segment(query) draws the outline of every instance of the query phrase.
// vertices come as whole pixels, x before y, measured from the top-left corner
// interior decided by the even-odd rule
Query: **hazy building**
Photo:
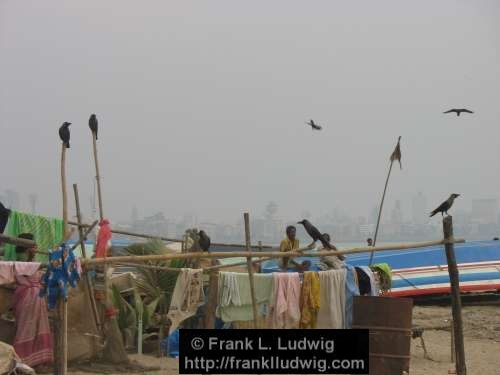
[[[401,207],[401,203],[400,200],[396,200],[395,203],[395,205],[391,212],[391,223],[396,224],[401,224],[403,221],[403,215]]]
[[[421,225],[426,223],[428,220],[427,204],[427,200],[423,193],[420,192],[412,198],[412,219],[413,223]]]
[[[471,218],[473,222],[480,224],[489,224],[497,222],[498,212],[498,205],[496,199],[472,199],[472,205]]]

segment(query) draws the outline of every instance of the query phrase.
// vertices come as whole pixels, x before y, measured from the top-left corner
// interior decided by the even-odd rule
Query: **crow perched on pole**
[[[460,116],[460,113],[464,112],[473,114],[474,112],[467,109],[450,109],[450,110],[443,112],[445,114],[454,112],[458,115],[456,116]]]
[[[66,148],[70,148],[70,135],[69,126],[72,124],[68,122],[64,122],[60,128],[59,129],[59,134],[61,141],[65,144]]]
[[[456,198],[460,196],[460,194],[458,194],[452,193],[449,198],[438,207],[430,213],[430,217],[432,217],[438,213],[440,211],[443,217],[445,212],[448,216],[448,211],[451,207],[452,206],[455,199]]]
[[[309,122],[306,122],[307,125],[311,126],[311,129],[314,130],[321,130],[322,128],[321,126],[317,124],[311,119]]]
[[[303,218],[303,220],[298,222],[298,224],[303,224],[304,228],[309,235],[313,240],[312,244],[311,242],[311,246],[314,245],[319,239],[325,248],[326,248],[334,250],[337,250],[337,248],[329,243],[329,241],[322,235],[320,231],[307,220]]]
[[[208,252],[210,247],[211,243],[210,237],[202,230],[200,230],[198,234],[199,236],[199,242],[200,248],[204,251]]]
[[[90,118],[89,119],[89,127],[93,134],[96,140],[99,138],[97,137],[98,131],[98,122],[95,114],[91,114]]]

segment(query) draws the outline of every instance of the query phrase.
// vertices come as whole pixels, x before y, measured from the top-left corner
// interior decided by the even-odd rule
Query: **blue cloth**
[[[348,264],[344,264],[347,272],[346,275],[346,282],[345,286],[346,292],[345,317],[345,329],[352,329],[353,309],[353,300],[354,296],[359,296],[359,289],[356,282],[354,273],[355,271],[354,267]]]
[[[76,264],[76,258],[72,251],[67,248],[64,242],[58,249],[49,252],[49,264],[46,272],[42,278],[42,282],[43,286],[38,296],[42,297],[47,296],[48,309],[53,309],[56,305],[58,298],[63,298],[67,301],[68,289],[68,284],[75,289],[80,278],[80,276]]]
[[[160,345],[164,353],[171,357],[175,357],[179,356],[179,329],[174,330],[171,334],[161,341]]]

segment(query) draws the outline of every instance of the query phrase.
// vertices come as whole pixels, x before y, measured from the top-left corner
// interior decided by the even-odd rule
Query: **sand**
[[[500,374],[500,306],[468,306],[463,308],[466,360],[468,374],[495,375]],[[443,330],[431,330],[423,332],[426,347],[431,359],[426,359],[419,339],[412,339],[410,375],[444,375],[448,373],[448,369],[454,367],[451,363],[450,332]],[[423,326],[447,325],[451,315],[450,307],[422,307],[416,306],[414,310],[413,320],[415,324]],[[143,374],[178,374],[178,360],[171,358],[161,358],[145,355],[130,355],[130,358],[144,365],[161,367],[160,371],[143,372]],[[72,375],[81,375],[98,374],[88,372],[72,371]]]

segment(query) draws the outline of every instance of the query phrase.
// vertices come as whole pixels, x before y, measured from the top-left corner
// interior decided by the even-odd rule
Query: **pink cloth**
[[[37,272],[39,268],[41,263],[39,262],[15,262],[14,267],[16,275],[30,276]]]
[[[46,301],[38,296],[41,287],[40,280],[42,276],[42,272],[36,272],[29,276],[16,275],[17,287],[14,293],[13,300],[13,310],[15,315],[17,328],[14,343],[14,349],[24,363],[32,367],[42,364],[49,364],[53,362],[53,341],[50,329]]]
[[[111,229],[110,228],[108,219],[103,219],[99,224],[100,227],[96,242],[95,255],[97,258],[101,258],[106,257],[106,251],[108,242],[112,237]]]
[[[10,261],[0,261],[0,285],[13,283],[15,282],[14,273],[14,262]]]
[[[299,328],[300,318],[300,292],[301,288],[299,274],[297,273],[273,273],[273,289],[269,308],[268,323],[269,328]]]

